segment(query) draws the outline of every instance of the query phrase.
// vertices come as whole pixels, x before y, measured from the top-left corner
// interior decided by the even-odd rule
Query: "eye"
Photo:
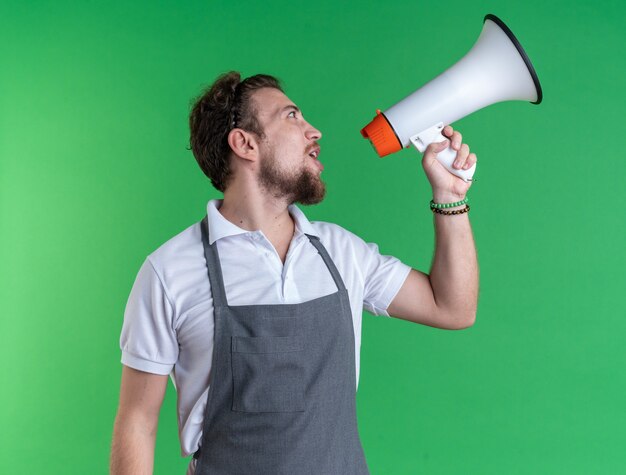
[[[296,111],[292,111],[288,113],[288,117],[296,118]]]

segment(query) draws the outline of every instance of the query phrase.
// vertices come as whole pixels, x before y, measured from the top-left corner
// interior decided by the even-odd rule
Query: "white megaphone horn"
[[[521,45],[509,28],[496,15],[488,14],[484,19],[483,29],[473,48],[457,63],[410,95],[384,112],[377,111],[376,117],[361,130],[362,137],[369,138],[380,158],[413,144],[422,154],[430,143],[447,139],[441,133],[443,127],[490,104],[511,100],[521,100],[539,104],[542,99],[542,90],[535,70]],[[457,152],[449,147],[438,154],[437,159],[447,170],[466,181],[471,181],[476,165],[466,170],[457,170],[452,167]]]

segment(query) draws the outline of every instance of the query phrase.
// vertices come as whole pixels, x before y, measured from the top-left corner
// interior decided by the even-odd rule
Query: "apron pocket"
[[[304,411],[304,390],[305,380],[304,339],[299,336],[277,337],[241,337],[233,336],[232,341],[232,369],[234,386],[233,403],[232,410],[239,412],[299,412]]]

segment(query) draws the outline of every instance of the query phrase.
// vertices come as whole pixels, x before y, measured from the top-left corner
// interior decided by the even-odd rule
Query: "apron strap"
[[[209,245],[208,216],[205,216],[201,223],[202,238],[210,283],[214,306],[224,307],[228,306],[224,285],[223,277],[217,249],[216,242]]]
[[[313,246],[317,249],[334,280],[339,291],[347,290],[342,279],[333,261],[330,257],[326,249],[322,244],[317,236],[306,234],[310,241]]]

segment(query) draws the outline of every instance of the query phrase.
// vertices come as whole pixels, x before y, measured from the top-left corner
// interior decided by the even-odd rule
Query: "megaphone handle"
[[[445,126],[440,122],[432,127],[409,138],[411,142],[421,153],[424,153],[429,144],[436,142],[441,142],[448,139],[441,132]],[[453,164],[457,154],[458,153],[449,146],[437,154],[437,160],[451,173],[459,177],[465,181],[471,181],[476,168],[476,164],[466,170],[453,168]]]

